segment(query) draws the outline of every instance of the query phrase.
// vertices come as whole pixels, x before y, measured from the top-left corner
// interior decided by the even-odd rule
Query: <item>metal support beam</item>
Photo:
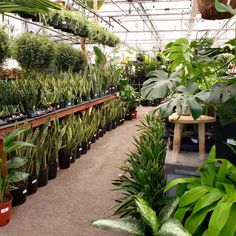
[[[114,18],[112,17],[110,17],[110,18],[124,29],[127,31],[125,32],[130,32],[124,25]]]
[[[189,21],[187,31],[186,37],[187,39],[191,38],[191,35],[193,30],[196,17],[197,13],[198,13],[198,9],[197,0],[192,0],[192,5]]]
[[[170,0],[172,1],[168,0],[144,0],[146,1],[140,0],[132,0],[133,3],[137,3],[141,2],[142,3],[147,2],[152,3],[167,2],[171,3],[178,2],[189,2],[190,4],[191,0]],[[119,4],[127,4],[128,1],[126,0],[116,0],[116,3]],[[105,0],[104,4],[105,3],[106,4],[110,4],[114,1],[110,0]]]
[[[127,14],[124,16],[124,14],[120,13],[122,14],[110,15],[112,14],[106,15],[102,15],[102,11],[101,14],[102,17],[128,17],[141,16],[145,17],[149,16],[147,17],[153,16],[157,16],[157,14],[149,13],[151,14],[133,14],[131,15]],[[189,12],[180,12],[178,13],[169,13],[168,16],[177,16],[188,15],[191,13]],[[159,13],[158,16],[167,16],[167,14],[165,13]],[[133,3],[132,5],[134,6]]]

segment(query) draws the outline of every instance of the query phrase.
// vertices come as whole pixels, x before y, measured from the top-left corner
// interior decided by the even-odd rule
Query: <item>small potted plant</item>
[[[8,191],[12,190],[17,188],[14,187],[14,183],[19,182],[25,180],[28,176],[28,174],[24,172],[19,172],[18,169],[26,164],[27,159],[20,157],[11,157],[7,162],[7,154],[14,152],[18,149],[26,146],[33,147],[35,146],[31,144],[26,142],[19,141],[15,141],[19,135],[26,131],[26,129],[17,129],[3,137],[3,152],[1,153],[0,166],[1,170],[0,179],[1,184],[0,191],[0,227],[6,224],[10,221],[12,214],[12,198]]]

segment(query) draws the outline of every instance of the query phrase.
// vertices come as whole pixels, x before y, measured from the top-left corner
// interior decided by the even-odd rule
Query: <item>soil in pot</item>
[[[39,172],[38,181],[38,187],[43,187],[47,185],[48,183],[49,167],[47,167],[43,169],[42,168]]]
[[[216,148],[216,158],[223,158],[228,160],[233,164],[236,166],[236,163],[235,154],[228,145],[230,145],[230,143],[235,150],[236,150],[236,146],[234,146],[234,142],[236,139],[236,122],[234,123],[232,123],[222,126],[220,122],[218,120],[216,123],[216,144],[215,142]]]
[[[30,175],[28,179],[28,184],[27,195],[31,195],[37,192],[38,186],[38,180],[37,175]]]
[[[87,142],[82,142],[82,154],[86,154],[88,150],[89,143]]]
[[[10,220],[12,216],[12,198],[13,197],[9,196],[7,201],[3,203],[0,203],[0,226],[3,226],[7,224]]]
[[[70,168],[71,161],[72,157],[72,155],[64,154],[60,149],[59,154],[59,165],[60,169],[65,169]]]
[[[23,182],[16,186],[19,188],[11,191],[10,192],[11,194],[13,199],[12,202],[12,206],[16,206],[24,204],[26,201],[27,196],[28,180]]]
[[[112,123],[107,123],[106,130],[107,131],[111,131],[112,129]]]
[[[48,165],[50,166],[49,167],[48,180],[56,179],[55,178],[57,177],[57,173],[58,165],[57,163],[52,163]]]

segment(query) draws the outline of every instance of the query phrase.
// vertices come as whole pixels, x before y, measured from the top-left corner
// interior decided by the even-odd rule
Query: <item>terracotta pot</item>
[[[200,12],[203,19],[211,20],[222,19],[227,19],[232,17],[233,15],[229,13],[221,13],[217,11],[216,12],[215,5],[215,0],[197,0],[198,4],[198,8]],[[231,1],[231,4],[232,8],[236,8],[236,1]],[[227,4],[227,0],[219,0],[219,2],[224,3],[222,4]]]
[[[9,196],[9,200],[7,202],[1,203],[0,204],[0,226],[6,225],[10,220],[12,216],[12,198],[13,197]]]
[[[132,119],[136,119],[137,117],[137,111],[132,111],[131,113],[131,117]]]

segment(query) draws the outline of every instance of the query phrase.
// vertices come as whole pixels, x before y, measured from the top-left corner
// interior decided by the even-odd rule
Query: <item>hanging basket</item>
[[[232,17],[233,15],[229,13],[221,13],[217,11],[216,12],[215,5],[215,0],[197,0],[198,4],[198,8],[200,12],[203,19],[212,20],[223,19],[227,19]],[[235,9],[236,7],[236,0],[231,0],[231,4],[230,4],[233,9]],[[227,0],[219,0],[219,2],[224,3],[222,4],[227,4]]]

